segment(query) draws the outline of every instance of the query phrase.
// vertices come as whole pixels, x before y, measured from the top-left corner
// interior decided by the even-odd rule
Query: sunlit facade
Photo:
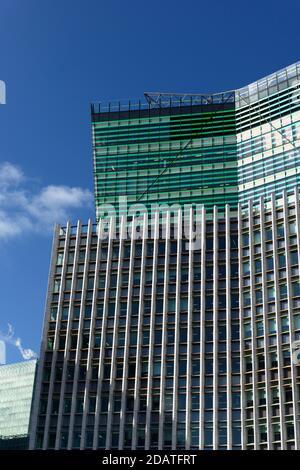
[[[300,449],[299,418],[300,384],[300,275],[299,271],[300,231],[298,172],[298,126],[299,112],[298,87],[299,63],[268,77],[237,91],[211,95],[165,95],[149,94],[147,103],[92,106],[96,212],[100,227],[107,226],[107,237],[98,237],[95,224],[57,227],[55,231],[41,353],[32,418],[31,449],[250,449]],[[128,222],[119,206],[119,196],[127,198],[128,205],[142,202],[148,210],[152,203],[178,205],[171,213],[162,208],[166,231],[162,234],[160,217],[156,215],[150,226],[146,216],[141,220],[131,214]],[[140,224],[139,238],[123,237],[129,223]],[[191,206],[188,214],[183,211],[184,203]],[[192,243],[195,230],[198,234],[197,244]],[[115,213],[120,219],[103,218]],[[196,207],[201,209],[199,219],[195,213]]]
[[[33,393],[36,365],[36,360],[0,366],[0,450],[7,449],[24,449],[28,448],[29,423]]]
[[[237,155],[234,92],[200,97],[188,97],[184,99],[170,97],[163,106],[145,102],[131,102],[123,106],[118,104],[100,105],[92,105],[92,116],[96,215],[98,220],[101,215],[101,204],[111,204],[118,209],[119,197],[127,197],[129,204],[140,202],[148,207],[152,204],[205,204],[207,212],[212,213],[214,204],[224,211],[227,202],[234,208],[237,204]]]
[[[212,213],[214,204],[224,213],[226,203],[234,210],[239,202],[246,205],[250,198],[256,203],[262,195],[269,201],[271,193],[280,196],[283,189],[290,191],[299,183],[300,109],[299,81],[300,75],[300,62],[240,89],[224,93],[189,95],[149,94],[148,100],[124,103],[92,104],[92,117],[96,215],[98,220],[105,212],[104,204],[112,204],[118,213],[119,197],[127,197],[129,204],[142,203],[149,207],[152,203],[167,204],[204,204],[208,213]]]
[[[299,185],[300,171],[300,159],[299,155],[300,143],[300,63],[297,63],[235,92],[238,168],[239,201],[246,205],[249,199],[257,202],[262,195],[265,200],[270,200],[272,193],[279,197],[284,189],[291,194],[295,185]]]

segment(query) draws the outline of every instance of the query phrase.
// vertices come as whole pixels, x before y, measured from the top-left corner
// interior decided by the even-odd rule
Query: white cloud
[[[72,187],[55,185],[51,185],[35,189],[28,184],[28,180],[20,168],[8,162],[5,162],[0,165],[0,239],[5,239],[32,231],[40,231],[51,230],[55,223],[60,223],[64,224],[72,215],[76,218],[76,210],[82,208],[91,207],[92,195],[89,190],[78,187]]]
[[[24,178],[24,177],[23,173],[19,167],[8,162],[5,162],[0,165],[0,187],[7,187],[13,185],[19,184]]]
[[[21,338],[17,337],[15,337],[14,332],[14,330],[11,324],[8,324],[8,332],[5,334],[0,331],[0,340],[7,344],[13,345],[14,346],[18,349],[21,355],[24,360],[28,360],[32,359],[37,358],[37,355],[34,351],[29,348],[25,348],[22,346],[22,342]]]
[[[41,219],[47,223],[56,219],[56,221],[65,220],[69,211],[76,208],[85,206],[90,204],[91,198],[91,194],[89,190],[85,190],[77,187],[57,186],[47,186],[40,191],[37,195],[35,195],[27,206],[29,213],[34,217]]]
[[[20,220],[16,221],[13,216],[9,216],[5,211],[1,210],[0,213],[0,238],[5,238],[20,234],[21,230],[21,227]]]

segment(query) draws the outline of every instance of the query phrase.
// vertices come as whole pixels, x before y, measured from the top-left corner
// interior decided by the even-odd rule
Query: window
[[[115,274],[111,274],[110,279],[110,286],[111,288],[115,288],[117,284],[117,275]]]
[[[213,250],[213,238],[207,238],[206,241],[206,249],[209,250]]]
[[[272,241],[272,230],[273,229],[270,228],[266,229],[265,234],[265,240],[268,241]]]
[[[109,302],[108,307],[108,317],[113,317],[115,313],[115,303],[113,302]]]
[[[63,307],[62,310],[61,316],[61,320],[67,320],[68,318],[69,308],[67,307]]]
[[[133,279],[133,285],[135,286],[139,286],[140,282],[141,275],[140,272],[134,272]]]
[[[238,340],[239,338],[239,324],[233,324],[231,328],[231,339],[234,340]]]
[[[139,309],[139,302],[133,302],[132,305],[132,315],[138,315]]]
[[[106,277],[105,274],[101,274],[99,275],[98,288],[104,288],[105,286],[105,281]]]
[[[67,380],[73,380],[74,376],[74,374],[75,370],[73,365],[69,365],[67,369]]]
[[[55,321],[57,317],[57,307],[52,307],[50,311],[50,321]]]
[[[247,430],[247,440],[248,444],[250,444],[254,442],[254,429],[252,427],[248,427]]]
[[[248,246],[249,244],[249,235],[247,234],[243,234],[242,238],[242,242],[243,246]]]
[[[226,358],[220,358],[219,361],[219,373],[221,374],[225,374],[227,369]]]
[[[287,439],[294,439],[294,427],[293,423],[287,423],[286,425],[286,429]]]
[[[265,405],[266,403],[266,393],[265,389],[259,389],[258,391],[259,405]]]
[[[54,282],[54,286],[53,291],[54,293],[58,293],[60,289],[60,280],[55,280]]]
[[[68,252],[68,258],[67,260],[68,264],[72,264],[74,260],[74,252],[70,252],[69,254]]]
[[[180,338],[180,342],[186,342],[187,340],[187,328],[180,328],[180,332],[179,334]]]
[[[253,392],[251,391],[247,391],[246,394],[246,406],[249,407],[253,405]]]
[[[272,301],[275,300],[275,288],[273,287],[268,287],[267,290],[267,299],[268,301]]]
[[[101,401],[101,411],[103,412],[107,411],[108,407],[108,403],[109,401],[108,396],[102,396]]]
[[[287,286],[286,284],[282,284],[279,286],[279,290],[280,298],[281,300],[287,298]]]
[[[277,332],[277,330],[276,319],[269,319],[268,322],[269,330],[269,334],[273,334]]]
[[[181,393],[179,393],[178,396],[178,409],[182,410],[185,409],[186,405],[186,395]]]
[[[58,265],[62,265],[63,263],[64,254],[62,253],[58,253],[57,258],[57,260],[56,264]]]
[[[188,281],[188,270],[189,269],[186,268],[182,269],[181,274],[181,281],[184,282]]]
[[[286,315],[286,317],[282,317],[281,320],[281,326],[282,332],[286,332],[289,331],[289,319]]]
[[[274,268],[274,262],[273,257],[267,257],[266,260],[266,269],[269,270],[273,270]]]
[[[300,314],[298,314],[294,316],[294,323],[295,329],[300,329]]]
[[[168,301],[168,312],[175,312],[176,304],[176,299],[174,298],[169,298]]]
[[[59,349],[61,350],[65,348],[66,337],[62,335],[59,338]]]
[[[282,268],[286,266],[286,258],[284,254],[281,254],[278,256],[279,268]]]
[[[82,339],[82,347],[83,349],[87,349],[89,345],[89,335],[87,334],[83,334]]]
[[[295,296],[300,296],[300,283],[298,282],[293,282],[292,285],[292,295]]]
[[[294,265],[299,263],[298,257],[298,253],[297,251],[293,251],[291,252],[290,253],[290,257],[291,265]]]
[[[188,308],[188,298],[183,297],[183,298],[180,299],[180,310],[182,311],[186,311]]]
[[[232,407],[235,408],[239,408],[240,406],[240,394],[238,393],[233,393],[232,396]]]
[[[75,319],[79,319],[80,315],[80,307],[74,307],[73,312],[73,318]]]
[[[157,344],[161,344],[162,340],[162,330],[158,329],[160,330],[155,330],[154,339],[154,343]]]
[[[285,350],[282,352],[283,360],[283,366],[290,366],[290,352],[289,350]]]
[[[179,362],[179,375],[186,375],[187,365],[186,359],[180,359]]]
[[[245,323],[244,326],[244,338],[246,338],[246,339],[251,337],[251,323]]]
[[[152,282],[152,275],[153,275],[152,271],[147,270],[145,273],[145,283],[147,284],[151,284]]]
[[[219,404],[219,408],[226,408],[227,406],[227,393],[225,392],[219,392],[218,397]]]
[[[92,310],[92,306],[90,305],[86,305],[85,308],[84,317],[90,319],[91,317]]]
[[[258,336],[262,336],[264,334],[264,330],[263,323],[262,321],[258,321],[256,324],[256,330],[257,328],[256,335]]]
[[[135,346],[137,343],[137,332],[138,331],[134,330],[130,332],[130,346]]]
[[[78,398],[76,402],[76,412],[78,413],[82,413],[83,411],[84,399],[82,398]]]
[[[262,303],[262,291],[261,289],[257,289],[255,292],[255,297],[256,303]]]
[[[161,299],[156,299],[156,313],[162,313],[163,311],[163,300]]]
[[[244,307],[249,306],[251,304],[251,300],[250,291],[245,291],[243,297],[243,303]]]
[[[106,429],[105,427],[101,427],[99,430],[98,443],[99,448],[105,448],[106,438]]]
[[[277,352],[272,352],[270,355],[270,364],[271,368],[275,368],[278,367],[278,361]]]
[[[94,338],[94,346],[95,348],[99,348],[100,346],[101,340],[101,336],[100,334],[96,334]]]
[[[166,376],[168,377],[172,377],[174,372],[174,366],[173,362],[167,362],[166,365]]]
[[[280,441],[281,437],[280,426],[279,424],[273,424],[273,437],[274,441]]]
[[[260,231],[255,231],[253,235],[253,238],[254,244],[259,244],[261,241],[261,236]]]
[[[159,361],[155,361],[153,365],[153,375],[156,376],[160,376],[161,368],[161,362]]]
[[[255,260],[255,272],[256,274],[261,272],[262,270],[262,263],[260,259],[259,260]]]

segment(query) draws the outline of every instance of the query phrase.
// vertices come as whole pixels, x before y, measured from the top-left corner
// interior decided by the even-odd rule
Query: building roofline
[[[124,100],[120,100],[96,101],[91,103],[91,114],[97,114],[117,112],[121,113],[124,112],[142,110],[149,110],[157,108],[168,108],[188,106],[199,106],[215,104],[234,103],[238,97],[247,94],[252,94],[252,91],[265,86],[265,88],[271,87],[273,83],[276,84],[293,78],[300,74],[300,61],[294,63],[242,87],[232,90],[220,92],[206,93],[191,93],[151,92],[144,92],[144,96],[140,99]]]

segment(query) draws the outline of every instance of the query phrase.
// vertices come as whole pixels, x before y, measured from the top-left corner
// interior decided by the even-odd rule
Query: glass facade
[[[297,63],[250,85],[242,89],[236,91],[236,117],[237,139],[239,195],[239,200],[246,205],[249,198],[257,202],[262,195],[268,201],[271,197],[271,193],[280,196],[284,188],[291,193],[294,186],[299,184],[300,172],[300,160],[299,156],[300,138],[300,103],[299,96],[300,74],[300,63]]]
[[[92,105],[92,116],[94,159],[95,196],[97,220],[100,216],[99,208],[101,204],[111,204],[118,207],[119,196],[127,196],[129,204],[140,202],[149,207],[152,203],[167,204],[205,204],[207,212],[211,212],[215,204],[224,209],[227,202],[234,208],[237,203],[237,161],[236,138],[235,109],[232,95],[226,95],[220,103],[213,103],[213,97],[208,97],[200,104],[191,100],[169,100],[168,105],[163,107],[129,104],[127,110],[116,110],[113,105],[107,110],[98,105]]]
[[[0,366],[0,449],[11,448],[26,448],[28,444],[29,423],[32,400],[36,365],[36,360],[13,364]]]
[[[30,443],[32,449],[300,449],[299,411],[300,393],[300,271],[300,211],[298,181],[299,112],[298,83],[300,64],[296,64],[239,90],[211,95],[146,94],[146,103],[92,105],[92,114],[96,217],[100,227],[109,222],[107,238],[98,237],[95,224],[59,227],[55,231],[40,363],[37,377]],[[118,206],[120,196],[126,196],[128,204],[143,203],[148,209],[153,203],[176,205],[177,220],[166,212],[166,238],[161,235],[161,220],[157,214],[151,226],[144,220],[137,239],[123,237],[121,220],[115,236],[113,219],[104,215],[126,215]],[[184,213],[183,204],[201,206],[201,224],[197,226],[194,212]],[[199,246],[189,242],[195,226],[200,231]],[[182,230],[187,220],[189,231]]]
[[[102,213],[100,209],[100,204],[111,204],[118,209],[118,196],[127,196],[129,203],[141,202],[148,207],[154,203],[165,204],[204,204],[209,215],[215,205],[224,212],[225,204],[230,204],[233,211],[237,206],[237,201],[246,204],[250,198],[256,203],[261,195],[270,200],[271,192],[280,197],[283,189],[290,191],[299,183],[300,109],[300,62],[236,91],[210,95],[177,95],[159,94],[146,102],[112,103],[106,105],[92,104],[92,117],[96,213],[98,221]]]

